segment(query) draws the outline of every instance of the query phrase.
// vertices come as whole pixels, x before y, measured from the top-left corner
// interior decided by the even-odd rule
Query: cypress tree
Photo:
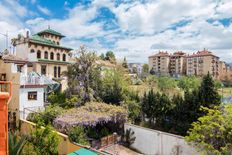
[[[214,81],[212,77],[209,73],[208,71],[208,73],[205,77],[204,75],[201,85],[199,89],[199,99],[201,103],[201,105],[205,107],[209,107],[216,106],[220,104],[220,97],[215,86],[215,85]]]

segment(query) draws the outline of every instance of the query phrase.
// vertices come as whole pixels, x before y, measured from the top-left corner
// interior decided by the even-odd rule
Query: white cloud
[[[45,7],[41,6],[42,5],[37,5],[38,10],[44,14],[50,16],[51,15],[51,11]]]

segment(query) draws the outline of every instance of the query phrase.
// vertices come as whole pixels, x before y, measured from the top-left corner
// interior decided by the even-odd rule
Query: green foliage
[[[158,85],[158,78],[154,75],[150,75],[148,76],[147,76],[145,81],[147,82],[149,86],[153,87]]]
[[[86,134],[83,127],[81,126],[78,126],[71,128],[68,134],[70,140],[79,144],[85,145],[89,145],[89,142],[88,142]]]
[[[149,65],[148,64],[144,64],[142,67],[142,69],[141,78],[144,79],[148,76],[149,76]]]
[[[163,122],[167,113],[171,107],[171,102],[168,97],[167,95],[163,94],[161,95],[159,92],[155,93],[152,88],[149,92],[144,94],[142,102],[142,110],[146,117],[149,119],[150,123],[156,121],[156,124],[159,125]]]
[[[77,96],[78,99],[80,99],[79,104],[84,104],[87,102],[94,100],[94,91],[92,87],[91,86],[94,81],[95,81],[94,78],[100,78],[100,75],[96,76],[93,75],[95,70],[99,69],[98,65],[96,63],[97,57],[95,53],[93,52],[87,51],[85,47],[80,47],[80,49],[77,54],[78,54],[79,57],[77,58],[75,63],[68,66],[68,70],[66,74],[68,78],[68,90],[67,88],[66,94],[69,96]]]
[[[167,77],[162,77],[158,78],[158,86],[161,91],[165,91],[169,89],[176,88],[177,84],[176,86],[176,82],[173,78]]]
[[[125,99],[125,93],[127,86],[127,85],[126,81],[124,77],[124,73],[121,70],[117,69],[113,69],[111,70],[106,70],[102,79],[102,90],[100,94],[101,99],[105,102],[108,103],[110,103],[118,105]]]
[[[188,77],[185,76],[181,77],[177,84],[179,88],[183,89],[186,93],[186,91],[191,91],[197,89],[200,85],[200,79],[196,77],[192,76]]]
[[[188,136],[186,136],[186,140],[189,142],[194,142],[191,144],[193,144],[200,150],[205,150],[210,154],[220,155],[223,154],[228,154],[232,152],[232,105],[227,105],[225,106],[215,107],[212,109],[202,107],[203,110],[207,112],[208,113],[204,116],[200,117],[197,121],[192,124],[192,128],[188,131]]]
[[[8,143],[9,147],[8,145],[9,149],[8,147],[9,151],[9,155],[21,155],[22,153],[22,151],[27,141],[26,139],[28,138],[25,136],[21,137],[21,138],[19,137],[14,133],[10,131],[9,132],[8,136],[9,135]]]
[[[47,106],[43,112],[37,113],[33,113],[29,114],[28,118],[27,119],[35,123],[39,123],[40,125],[44,125],[53,124],[54,119],[59,115],[62,114],[63,110],[61,107],[57,106]]]
[[[201,102],[202,106],[207,107],[213,106],[217,105],[216,106],[220,104],[221,100],[220,99],[220,95],[219,95],[216,87],[215,86],[214,80],[213,80],[211,75],[209,73],[205,76],[204,76],[200,87],[199,90],[199,96],[200,104]]]
[[[64,92],[60,92],[62,93],[51,93],[48,97],[48,102],[52,104],[50,105],[59,106],[63,108],[70,108],[74,107],[74,106],[78,101],[78,100],[77,96],[71,96],[68,98]]]
[[[128,110],[128,116],[131,122],[133,123],[137,122],[135,121],[141,119],[139,118],[141,113],[141,106],[139,102],[135,100],[133,100],[127,99],[125,102],[125,104]]]
[[[122,139],[122,140],[127,147],[130,147],[134,142],[136,138],[134,135],[134,131],[130,128],[125,130],[127,131],[123,134]]]
[[[111,62],[112,63],[116,63],[116,59],[114,53],[111,51],[107,51],[105,55],[105,60],[107,60]]]
[[[49,155],[53,154],[54,155],[58,154],[58,150],[59,138],[57,133],[53,131],[52,130],[51,126],[45,126],[45,128],[40,127],[42,126],[36,125],[36,127],[34,131],[32,131],[30,136],[29,137],[29,141],[33,146],[36,153],[37,151],[37,154]]]

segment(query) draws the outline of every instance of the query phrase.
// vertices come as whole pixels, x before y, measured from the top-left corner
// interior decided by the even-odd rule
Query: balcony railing
[[[36,77],[25,75],[22,74],[20,77],[20,84],[23,85],[44,85],[44,79],[40,77]]]

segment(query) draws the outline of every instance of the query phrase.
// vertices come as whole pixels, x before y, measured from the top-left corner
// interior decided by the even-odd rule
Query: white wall
[[[25,108],[35,111],[40,110],[38,109],[43,109],[44,105],[44,88],[20,88],[19,106],[20,114],[20,118],[25,119],[26,117],[29,113],[29,111],[27,110],[25,110]],[[30,92],[31,91],[37,91],[37,100],[28,100],[28,92]]]
[[[134,136],[136,137],[135,141],[132,145],[131,147],[136,149],[142,153],[147,155],[194,155],[198,155],[201,153],[196,152],[195,149],[190,146],[184,141],[183,137],[176,135],[163,132],[142,127],[130,124],[125,124],[124,126],[125,130],[130,128],[135,132]],[[177,147],[179,147],[179,154],[177,152]]]

